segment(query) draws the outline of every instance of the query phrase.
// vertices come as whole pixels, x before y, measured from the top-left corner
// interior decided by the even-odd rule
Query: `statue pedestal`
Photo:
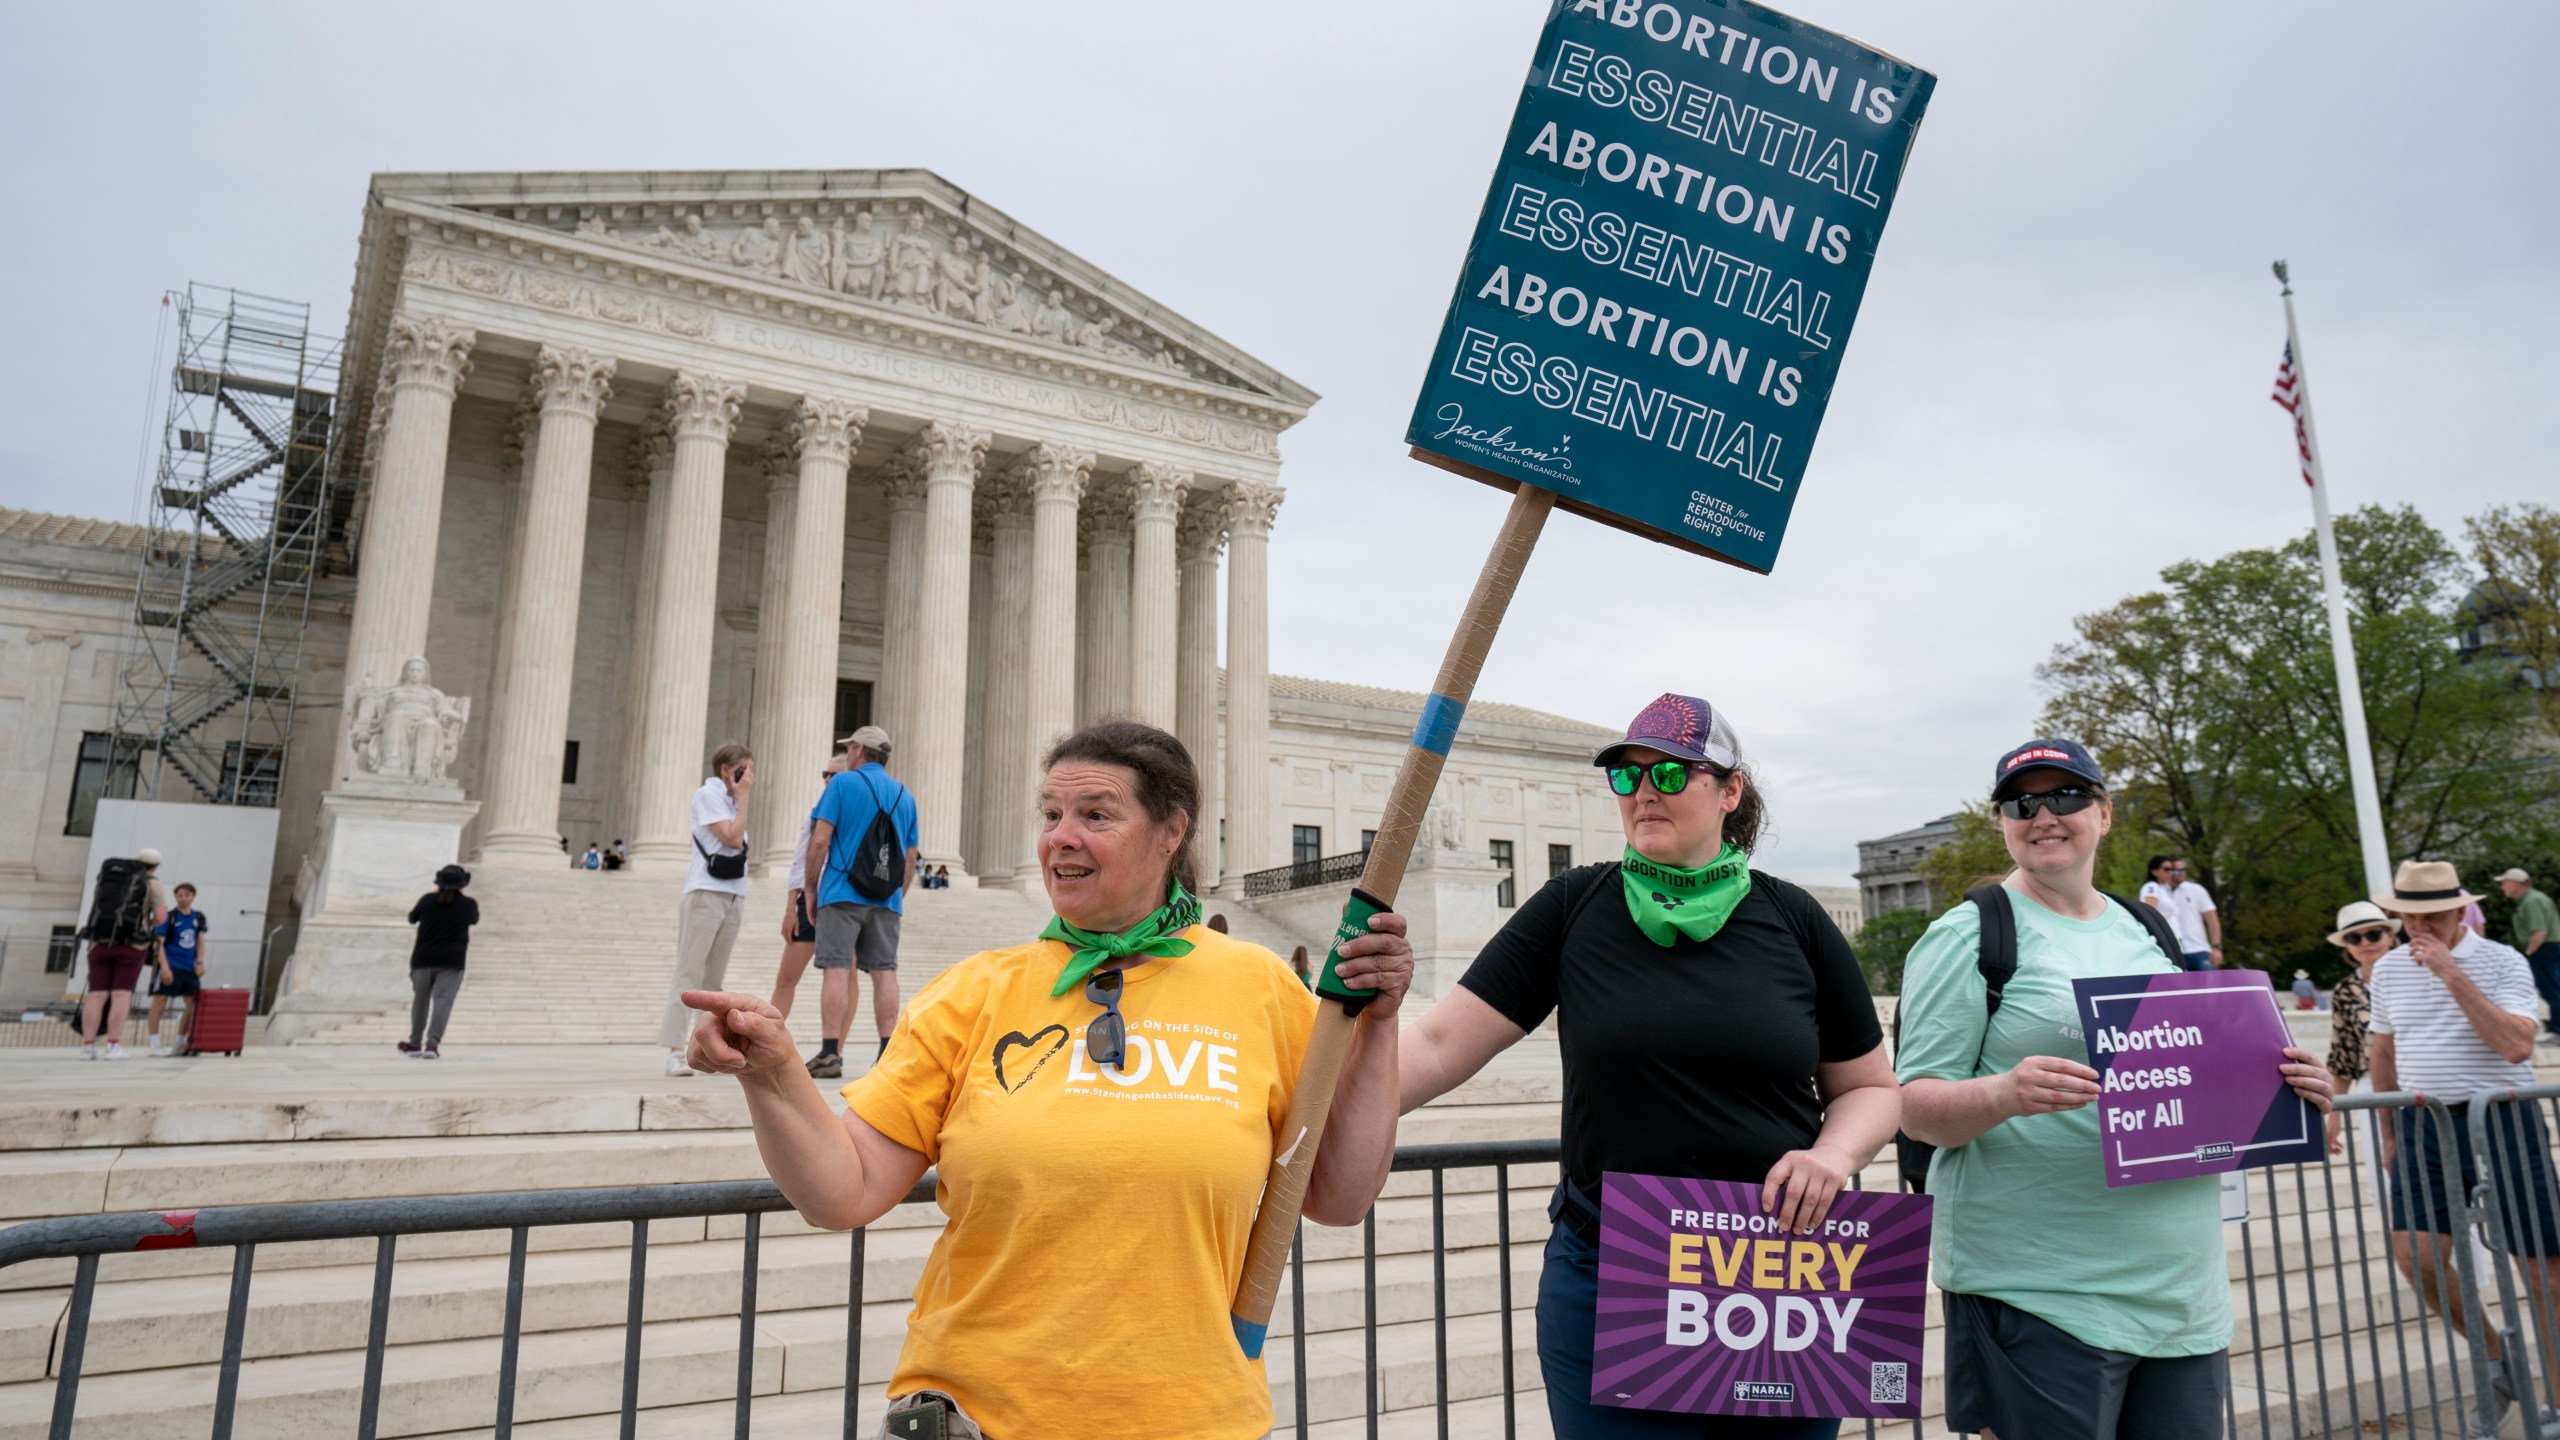
[[[418,898],[432,888],[436,870],[457,860],[463,830],[480,808],[452,784],[412,784],[357,777],[322,797],[319,836],[295,889],[301,917],[294,948],[268,1033],[272,1041],[287,1042],[408,1002],[407,962],[414,937],[405,917]]]

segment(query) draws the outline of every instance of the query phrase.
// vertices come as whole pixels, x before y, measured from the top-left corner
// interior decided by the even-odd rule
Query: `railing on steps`
[[[2523,1397],[2523,1434],[2560,1437],[2535,1397],[2560,1365],[2560,1223],[2547,1120],[2560,1120],[2560,1085],[2482,1092],[2466,1103],[2408,1094],[2350,1096],[2337,1160],[2245,1172],[2252,1213],[2237,1223],[2229,1279],[2247,1296],[2232,1350],[2228,1440],[2390,1433],[2445,1436],[2496,1433],[2506,1413],[2499,1391]],[[356,1434],[371,1440],[381,1411],[394,1268],[402,1237],[504,1230],[508,1255],[496,1382],[496,1435],[512,1432],[524,1332],[529,1237],[536,1228],[602,1223],[632,1226],[620,1390],[621,1434],[635,1434],[652,1220],[741,1216],[736,1433],[747,1434],[753,1413],[761,1217],[790,1209],[774,1184],[757,1181],[246,1206],[44,1220],[0,1230],[0,1268],[46,1258],[77,1262],[55,1357],[50,1436],[71,1440],[102,1256],[165,1249],[228,1246],[233,1252],[211,1434],[234,1434],[253,1273],[261,1245],[370,1237],[376,1242]],[[1451,1172],[1491,1170],[1503,1436],[1512,1437],[1543,1393],[1517,1373],[1512,1169],[1560,1163],[1560,1142],[1547,1140],[1403,1146],[1394,1153],[1393,1171],[1430,1174],[1432,1403],[1436,1434],[1451,1434],[1453,1401],[1490,1402],[1494,1395],[1452,1395],[1449,1208]],[[2484,1163],[2481,1188],[2439,1187],[2450,1232],[2393,1233],[2382,1215],[2382,1188],[2421,1194],[2422,1152],[2450,1156],[2465,1140]],[[1360,1237],[1365,1433],[1379,1435],[1383,1401],[1377,1214],[1373,1208]],[[867,1233],[850,1232],[842,1433],[857,1436]],[[1282,1433],[1311,1433],[1304,1228],[1292,1255],[1291,1416]],[[2387,1160],[2377,1155],[2370,1121],[2398,1136]],[[2463,1337],[2496,1333],[2504,1364]],[[929,1202],[936,1182],[929,1173],[903,1203]],[[2490,1249],[2467,1243],[2476,1223],[2486,1227]],[[1920,1437],[1920,1425],[1893,1422],[1890,1434]],[[1480,1240],[1456,1252],[1481,1265]],[[1869,1440],[1888,1430],[1865,1421]],[[2408,1252],[2395,1268],[2394,1239]]]
[[[1365,850],[1297,862],[1245,874],[1239,879],[1247,899],[1261,898],[1325,884],[1358,879],[1369,853]]]

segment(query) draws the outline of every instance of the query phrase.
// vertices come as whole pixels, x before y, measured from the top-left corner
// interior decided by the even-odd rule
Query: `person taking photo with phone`
[[[690,827],[692,851],[680,908],[677,961],[668,992],[658,1043],[669,1048],[664,1072],[672,1078],[692,1075],[684,1051],[692,1017],[682,998],[688,990],[717,990],[724,981],[731,952],[739,931],[747,888],[748,814],[755,780],[754,758],[746,746],[732,742],[721,744],[712,757],[710,777],[695,791],[691,803]]]

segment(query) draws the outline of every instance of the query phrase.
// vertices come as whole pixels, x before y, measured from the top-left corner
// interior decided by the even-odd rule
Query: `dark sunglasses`
[[[1092,1021],[1086,1033],[1085,1047],[1088,1059],[1097,1065],[1108,1065],[1125,1072],[1126,1027],[1119,1005],[1123,990],[1123,974],[1118,970],[1095,971],[1087,980],[1084,989],[1086,1000],[1104,1006],[1104,1012]]]
[[[2383,942],[2393,938],[2389,929],[2374,928],[2349,932],[2342,937],[2347,944],[2363,944]]]
[[[1663,795],[1678,794],[1687,787],[1694,763],[1673,759],[1667,759],[1648,765],[1632,764],[1604,767],[1613,791],[1622,797],[1635,794],[1642,780],[1649,777],[1656,791]],[[1719,781],[1723,778],[1722,772],[1709,765],[1695,764],[1694,768]]]
[[[1998,800],[1995,805],[2001,815],[2016,822],[2030,820],[2042,809],[2060,817],[2075,814],[2096,803],[2102,797],[2095,791],[2079,787],[2061,787],[2050,791],[2014,796]]]

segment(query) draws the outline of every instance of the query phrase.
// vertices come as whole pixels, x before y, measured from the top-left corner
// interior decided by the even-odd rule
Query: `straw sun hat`
[[[2374,895],[2374,902],[2386,910],[2403,915],[2434,913],[2461,909],[2482,899],[2464,887],[2454,866],[2449,863],[2410,860],[2400,864],[2390,893]]]
[[[2400,923],[2380,906],[2371,901],[2359,900],[2342,907],[2336,914],[2336,929],[2326,937],[2331,944],[2344,948],[2346,935],[2351,932],[2377,926],[2397,932]]]

